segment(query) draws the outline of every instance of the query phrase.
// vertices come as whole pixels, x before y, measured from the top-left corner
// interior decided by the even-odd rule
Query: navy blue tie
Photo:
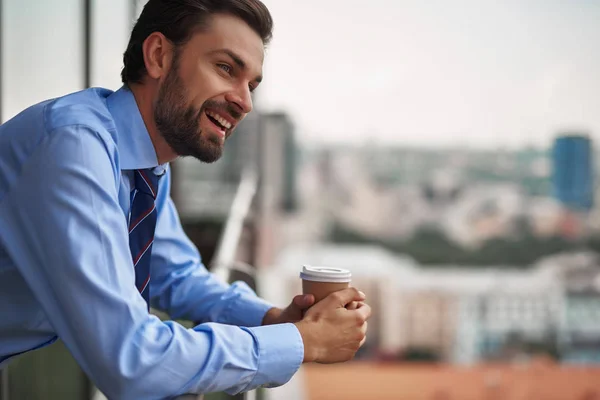
[[[134,170],[134,189],[132,192],[132,197],[129,228],[129,242],[135,273],[135,285],[149,307],[150,289],[149,291],[151,253],[154,237],[157,214],[155,202],[158,186],[159,176],[156,176],[151,169]]]

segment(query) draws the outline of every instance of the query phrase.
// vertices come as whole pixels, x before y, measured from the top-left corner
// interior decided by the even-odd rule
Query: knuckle
[[[322,319],[322,311],[317,309],[312,309],[314,310],[310,310],[306,313],[304,318],[311,321],[316,322]]]
[[[365,322],[365,317],[361,314],[357,314],[355,318],[355,320],[358,326],[363,326],[366,321]]]

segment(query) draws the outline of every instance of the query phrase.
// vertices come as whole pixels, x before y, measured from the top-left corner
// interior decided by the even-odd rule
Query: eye
[[[221,69],[228,74],[231,74],[232,72],[232,67],[226,64],[219,63],[218,65],[217,63],[217,67]]]

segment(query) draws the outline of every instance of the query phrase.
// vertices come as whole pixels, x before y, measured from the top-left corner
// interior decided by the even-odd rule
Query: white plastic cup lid
[[[351,272],[348,270],[340,268],[326,267],[321,267],[304,265],[301,273],[300,274],[300,278],[304,280],[320,282],[342,283],[351,282]]]

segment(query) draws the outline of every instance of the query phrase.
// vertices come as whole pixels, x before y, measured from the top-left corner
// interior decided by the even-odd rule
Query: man
[[[136,24],[124,56],[123,87],[114,93],[103,89],[91,89],[34,105],[0,127],[0,331],[0,365],[5,365],[19,354],[45,346],[60,338],[93,382],[111,399],[152,399],[225,390],[234,393],[262,386],[277,386],[287,382],[303,362],[335,363],[351,359],[364,340],[370,311],[363,294],[354,289],[339,292],[313,306],[314,298],[297,296],[286,309],[277,309],[259,298],[242,282],[227,286],[206,271],[194,246],[185,236],[169,193],[171,180],[168,163],[180,156],[192,156],[206,163],[219,159],[227,138],[252,107],[251,92],[260,84],[265,46],[271,37],[272,23],[269,12],[259,0],[149,0]],[[149,305],[167,311],[174,319],[184,318],[202,323],[191,330],[170,321],[163,322],[148,313]]]

